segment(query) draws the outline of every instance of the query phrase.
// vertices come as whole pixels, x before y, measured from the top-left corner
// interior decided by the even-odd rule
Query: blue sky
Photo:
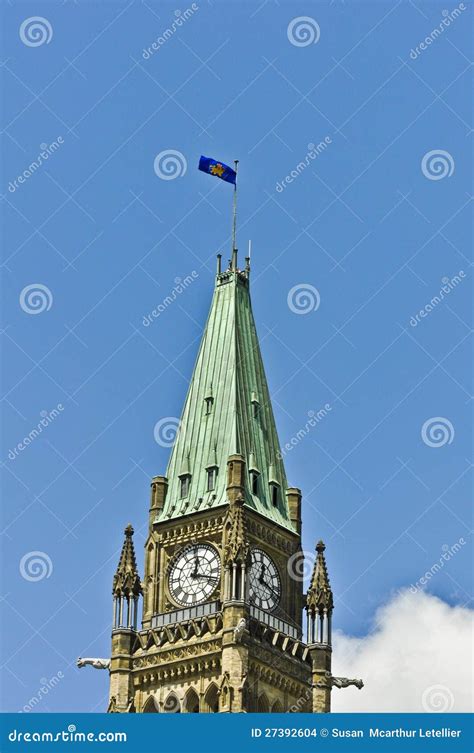
[[[308,412],[330,405],[327,415],[285,456],[289,483],[303,488],[304,549],[312,553],[316,538],[323,538],[336,602],[335,627],[351,635],[364,635],[377,608],[399,589],[414,583],[460,538],[470,542],[470,293],[471,91],[468,68],[472,42],[472,6],[468,6],[421,50],[415,50],[456,6],[434,3],[228,3],[203,1],[150,56],[142,55],[178,18],[175,5],[150,1],[139,3],[5,3],[2,22],[4,281],[3,369],[2,656],[5,710],[19,711],[47,680],[61,672],[61,683],[36,706],[36,711],[105,710],[108,677],[74,668],[75,657],[109,655],[112,579],[127,522],[133,522],[141,568],[150,476],[165,472],[169,450],[155,442],[154,427],[161,418],[179,416],[212,293],[216,252],[230,253],[231,187],[196,170],[200,154],[239,164],[239,242],[241,258],[252,239],[252,297],[281,443],[289,442],[308,421]],[[470,591],[470,548],[464,545],[426,588],[452,604],[467,604]],[[142,320],[193,271],[195,280],[146,328]],[[309,312],[296,314],[287,299],[294,286],[316,288]],[[157,154],[179,151],[177,175],[166,181],[153,170]],[[22,576],[30,552],[40,552],[48,577],[30,580]],[[19,443],[59,404],[63,407],[29,446],[14,452]],[[21,182],[13,182],[55,141],[48,160]],[[290,22],[309,16],[309,37],[291,37]],[[29,37],[23,21],[41,15],[40,37]],[[409,324],[455,275],[443,300]],[[315,159],[308,158],[308,144],[327,143]],[[307,160],[281,192],[275,187]],[[430,434],[431,419],[441,419],[442,433]],[[24,288],[45,285],[34,300]]]

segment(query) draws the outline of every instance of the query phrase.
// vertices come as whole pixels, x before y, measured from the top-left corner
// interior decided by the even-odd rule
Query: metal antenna
[[[246,265],[246,271],[249,272],[250,270],[251,249],[252,242],[250,239],[248,242],[248,254],[246,258],[245,257]]]

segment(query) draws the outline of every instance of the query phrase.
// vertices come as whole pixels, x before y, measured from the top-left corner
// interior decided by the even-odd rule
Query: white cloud
[[[332,712],[421,712],[425,711],[448,712],[472,712],[473,653],[472,628],[474,610],[459,606],[451,606],[435,596],[422,592],[402,591],[377,610],[372,632],[360,639],[336,632],[333,641],[333,675],[363,679],[365,686],[361,691],[353,687],[345,689],[334,688],[332,692]]]

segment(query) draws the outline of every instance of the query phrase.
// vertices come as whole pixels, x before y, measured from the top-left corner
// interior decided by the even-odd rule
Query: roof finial
[[[220,275],[221,273],[221,266],[222,254],[218,253],[217,256],[217,275]]]
[[[307,608],[316,610],[325,609],[332,612],[333,606],[333,596],[329,580],[324,554],[326,548],[323,540],[318,540],[316,547],[317,553],[310,584],[307,594]]]
[[[129,596],[130,594],[137,595],[142,592],[141,581],[138,573],[133,542],[133,536],[134,530],[131,524],[128,524],[124,531],[125,537],[119,561],[113,582],[113,594],[117,596],[121,594]]]
[[[248,254],[245,258],[246,266],[245,268],[247,273],[251,272],[250,271],[250,267],[251,249],[251,244],[252,244],[251,240],[249,240],[248,245]]]

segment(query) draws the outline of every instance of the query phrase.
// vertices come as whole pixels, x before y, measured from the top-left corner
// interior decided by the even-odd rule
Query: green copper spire
[[[277,524],[292,529],[286,498],[287,481],[279,450],[279,443],[250,300],[248,259],[244,270],[237,269],[237,254],[233,253],[228,270],[222,272],[219,262],[213,299],[181,418],[180,427],[171,454],[167,471],[169,483],[165,504],[157,519],[164,520],[227,504],[226,486],[228,457],[237,454],[242,455],[246,463],[246,476],[244,504]]]

